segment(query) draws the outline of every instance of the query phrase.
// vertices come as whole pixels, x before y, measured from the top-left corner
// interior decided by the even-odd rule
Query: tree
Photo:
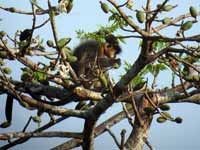
[[[198,43],[200,40],[200,35],[191,31],[198,23],[198,17],[199,13],[194,6],[188,6],[188,12],[179,16],[173,17],[169,17],[174,10],[179,7],[168,0],[162,2],[158,2],[155,6],[151,0],[146,0],[143,8],[135,8],[133,1],[129,0],[121,4],[113,0],[108,0],[105,2],[100,1],[100,7],[108,16],[109,26],[102,26],[94,32],[77,31],[77,34],[80,39],[94,39],[100,41],[104,40],[105,33],[118,33],[118,40],[125,43],[127,38],[140,39],[139,46],[133,46],[139,48],[139,54],[135,62],[131,65],[127,63],[123,66],[126,72],[115,84],[109,77],[102,80],[107,85],[102,91],[98,92],[85,88],[76,82],[78,78],[71,67],[70,62],[77,61],[68,45],[71,39],[67,37],[59,38],[58,35],[55,18],[64,13],[69,14],[73,8],[74,0],[59,0],[56,7],[49,0],[47,9],[42,8],[36,0],[31,0],[32,11],[23,11],[13,7],[8,7],[0,6],[1,9],[11,13],[28,15],[33,18],[32,27],[16,33],[14,38],[10,36],[4,31],[0,31],[0,51],[1,63],[0,88],[1,94],[7,94],[7,104],[5,108],[6,116],[6,121],[1,124],[2,129],[8,127],[12,124],[12,109],[14,100],[18,101],[20,105],[28,110],[37,110],[37,115],[30,117],[22,132],[4,133],[0,133],[0,140],[6,140],[17,139],[1,147],[1,149],[7,149],[34,137],[64,137],[72,139],[52,149],[71,149],[80,146],[85,150],[94,150],[94,139],[105,132],[108,132],[114,139],[119,149],[134,149],[141,150],[145,144],[151,149],[153,149],[148,140],[148,134],[153,118],[158,115],[157,122],[162,123],[169,121],[177,123],[182,123],[182,117],[175,117],[167,112],[171,108],[166,103],[181,103],[185,102],[199,104],[199,80],[199,56],[200,51]],[[83,132],[50,132],[43,131],[62,121],[67,121],[70,116],[84,120]],[[132,128],[131,134],[125,139],[126,130],[121,130],[121,141],[119,142],[111,131],[111,127],[118,123],[127,117]],[[98,118],[115,103],[121,103],[124,110],[112,116],[107,120],[99,125],[97,125]],[[35,31],[44,27],[48,23],[50,23],[54,41],[47,39],[43,40],[38,36],[34,36]],[[5,64],[6,61],[14,61],[23,64],[21,77],[13,80],[11,67]],[[171,86],[163,88],[159,87],[159,82],[158,77],[161,72],[167,70],[168,74],[172,76],[172,81]],[[40,116],[46,112],[49,116],[49,122],[30,132],[26,130],[32,120],[37,123],[41,122]],[[37,26],[37,16],[47,14],[49,18]],[[79,104],[76,108],[68,109],[68,105],[72,102]],[[47,58],[42,62],[34,59],[41,56]],[[152,82],[148,80],[149,76],[153,78]],[[94,104],[86,103],[89,101],[93,101]],[[165,30],[171,33],[164,34]],[[46,46],[43,41],[48,41]],[[79,106],[84,103],[82,107]]]

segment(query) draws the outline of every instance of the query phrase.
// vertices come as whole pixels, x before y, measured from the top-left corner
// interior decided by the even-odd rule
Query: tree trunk
[[[146,120],[145,121],[143,125],[144,126],[142,126],[137,123],[135,123],[133,129],[132,127],[132,131],[126,143],[125,147],[129,150],[142,150],[145,143],[147,139],[148,135],[148,133],[150,126],[153,117],[152,116],[150,117]]]
[[[145,143],[147,143],[148,133],[153,117],[153,113],[155,112],[150,113],[146,113],[144,110],[145,107],[151,107],[153,106],[149,103],[149,99],[148,99],[144,96],[141,100],[138,105],[138,110],[140,114],[141,119],[140,122],[136,116],[135,115],[135,120],[134,124],[132,128],[132,131],[125,145],[125,147],[129,150],[142,150]],[[150,101],[156,105],[156,97],[152,95]]]

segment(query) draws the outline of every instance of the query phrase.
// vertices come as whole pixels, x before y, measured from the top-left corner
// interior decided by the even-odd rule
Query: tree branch
[[[59,131],[51,131],[47,132],[23,132],[7,133],[0,133],[0,140],[10,140],[14,138],[28,138],[47,137],[47,138],[52,137],[72,138],[76,138],[81,139],[82,137],[82,133],[67,132]]]

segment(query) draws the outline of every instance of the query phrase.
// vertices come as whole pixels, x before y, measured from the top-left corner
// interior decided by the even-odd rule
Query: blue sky
[[[170,122],[163,124],[158,124],[155,120],[153,121],[149,136],[149,140],[156,149],[163,150],[196,150],[200,149],[200,144],[199,140],[200,136],[199,132],[200,118],[198,115],[200,112],[199,106],[192,104],[173,104],[170,112],[174,116],[180,116],[184,119],[182,124],[178,125],[174,123]],[[82,29],[88,32],[95,31],[98,25],[104,25],[108,24],[107,19],[110,15],[105,15],[100,8],[99,1],[89,0],[75,0],[74,7],[70,14],[64,14],[57,18],[57,26],[60,38],[65,37],[72,37],[72,41],[70,42],[69,46],[73,48],[80,42],[76,37],[76,30]],[[31,21],[32,17],[28,17],[23,15],[17,15],[5,12],[0,10],[0,18],[4,19],[0,23],[0,30],[4,30],[13,37],[16,30],[22,30],[31,27]],[[31,150],[38,149],[49,149],[49,148],[65,141],[64,139],[55,139],[57,138],[49,139],[44,138],[40,139],[34,139],[22,145],[17,146],[12,150],[18,150],[27,149]],[[19,106],[18,102],[15,102],[13,121],[13,125],[7,129],[0,129],[0,132],[8,132],[20,131],[28,118],[27,111]],[[123,52],[120,57],[123,61],[125,60],[131,63],[136,59],[139,52],[138,47],[138,40],[132,39],[128,39],[125,44],[121,44]],[[102,135],[95,140],[96,150],[104,149],[113,150],[117,148],[110,136],[107,134]],[[200,10],[199,5],[200,5],[199,0],[189,0],[185,1],[177,0],[170,0],[175,4],[179,4],[180,7],[170,16],[178,15],[188,11],[189,6],[192,5]],[[53,128],[50,130],[58,130],[63,129],[75,131],[81,131],[83,124],[82,120],[72,119],[70,121],[64,122]],[[31,10],[31,8],[28,0],[22,0],[18,1],[14,0],[1,0],[0,5],[9,6],[16,6],[16,8],[27,10]],[[37,35],[40,34],[40,36],[47,40],[49,39],[53,39],[51,30],[48,25],[46,28],[39,29],[33,34]],[[99,120],[104,120],[116,112],[120,111],[121,107],[120,104],[114,104]],[[118,125],[112,128],[116,135],[120,135],[120,130],[126,126],[128,134],[131,130],[126,119]],[[169,85],[170,81],[169,74],[166,79],[166,73],[164,73],[159,77],[161,86]],[[15,64],[8,62],[7,65],[12,66],[13,70],[15,73],[14,77],[18,79],[20,75],[19,64]],[[5,104],[5,96],[0,96],[1,105],[0,106],[0,110],[4,110]],[[116,80],[120,74],[124,73],[123,68],[116,71],[114,71]],[[141,6],[146,1],[135,1],[135,6]],[[47,16],[39,16],[38,22],[44,21]],[[0,116],[0,123],[5,119],[3,112]],[[35,115],[37,111],[33,111],[29,114]],[[38,126],[33,124],[30,128],[35,128]],[[46,0],[41,3],[46,7]],[[6,143],[1,141],[0,141],[0,146]],[[162,33],[170,34],[169,30]],[[47,117],[44,114],[44,122]],[[122,0],[117,2],[123,2]],[[195,28],[194,30],[191,32],[195,32]]]

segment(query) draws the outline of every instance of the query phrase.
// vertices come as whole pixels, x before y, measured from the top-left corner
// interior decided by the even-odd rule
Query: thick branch
[[[106,128],[110,128],[116,124],[118,123],[125,118],[126,118],[126,116],[124,112],[119,112],[121,113],[118,113],[115,115],[111,117],[107,120],[102,123],[95,128],[95,135],[94,133],[95,137],[96,137],[102,134],[107,131]],[[71,140],[66,142],[51,149],[54,150],[58,150],[71,149],[77,147],[81,145],[82,141],[77,139],[73,139]],[[131,114],[133,114],[133,111],[131,111]]]
[[[86,113],[84,111],[76,110],[67,109],[62,107],[50,106],[52,105],[41,103],[43,102],[38,102],[38,101],[31,98],[27,96],[21,94],[20,96],[23,101],[24,102],[31,106],[32,107],[39,109],[45,112],[51,113],[51,114],[64,116],[69,117],[67,116],[72,116],[80,118],[87,118]]]

